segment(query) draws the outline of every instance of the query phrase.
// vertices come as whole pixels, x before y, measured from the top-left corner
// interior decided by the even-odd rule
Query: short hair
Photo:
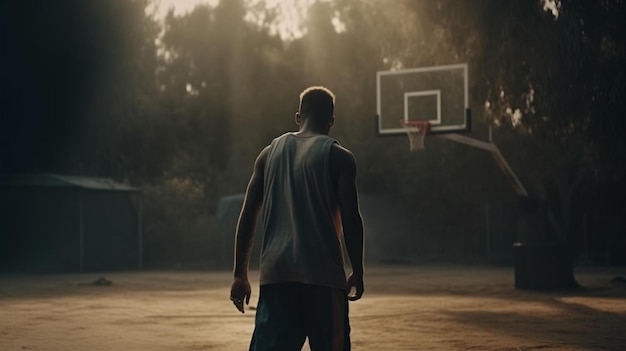
[[[313,86],[304,90],[300,95],[300,100],[299,113],[306,118],[310,117],[318,121],[326,120],[332,118],[334,114],[335,95],[327,88],[322,86]]]

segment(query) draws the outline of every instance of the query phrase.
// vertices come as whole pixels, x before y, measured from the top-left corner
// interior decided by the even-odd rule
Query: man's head
[[[327,134],[334,123],[334,109],[335,95],[328,89],[321,86],[313,86],[304,90],[300,95],[300,101],[299,110],[296,114],[296,123],[302,127],[304,125],[316,132]]]

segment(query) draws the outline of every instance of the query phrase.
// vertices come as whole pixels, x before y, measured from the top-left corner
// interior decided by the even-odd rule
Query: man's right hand
[[[245,313],[244,304],[248,305],[249,303],[251,292],[251,288],[248,279],[245,277],[235,277],[231,287],[230,299],[238,310],[242,313]]]
[[[353,301],[359,300],[362,296],[364,292],[363,274],[358,274],[352,273],[347,280],[348,294],[348,300]],[[352,288],[355,288],[355,293],[352,295],[350,295]]]

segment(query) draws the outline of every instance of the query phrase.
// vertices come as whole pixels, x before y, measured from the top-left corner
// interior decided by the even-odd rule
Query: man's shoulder
[[[270,144],[274,144],[280,141],[288,138],[294,134],[290,132],[287,132],[282,134],[278,136],[277,136],[273,139],[272,140]]]
[[[264,165],[267,159],[271,148],[271,144],[266,146],[265,146],[259,153],[255,162],[257,165],[262,166]]]
[[[330,150],[330,161],[331,167],[337,167],[339,168],[349,166],[351,167],[355,165],[356,160],[352,152],[348,148],[344,147],[337,143],[333,143]]]
[[[331,158],[333,154],[337,157],[349,157],[353,158],[354,157],[352,152],[348,149],[337,142],[336,142],[332,144],[331,149]]]

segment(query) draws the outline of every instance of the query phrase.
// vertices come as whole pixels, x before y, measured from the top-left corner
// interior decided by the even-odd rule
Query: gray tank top
[[[328,136],[299,137],[290,132],[272,140],[264,171],[264,197],[262,210],[263,234],[260,268],[260,285],[287,282],[298,282],[346,289],[346,279],[345,275],[338,204],[330,175],[329,160],[331,147],[336,141]]]

